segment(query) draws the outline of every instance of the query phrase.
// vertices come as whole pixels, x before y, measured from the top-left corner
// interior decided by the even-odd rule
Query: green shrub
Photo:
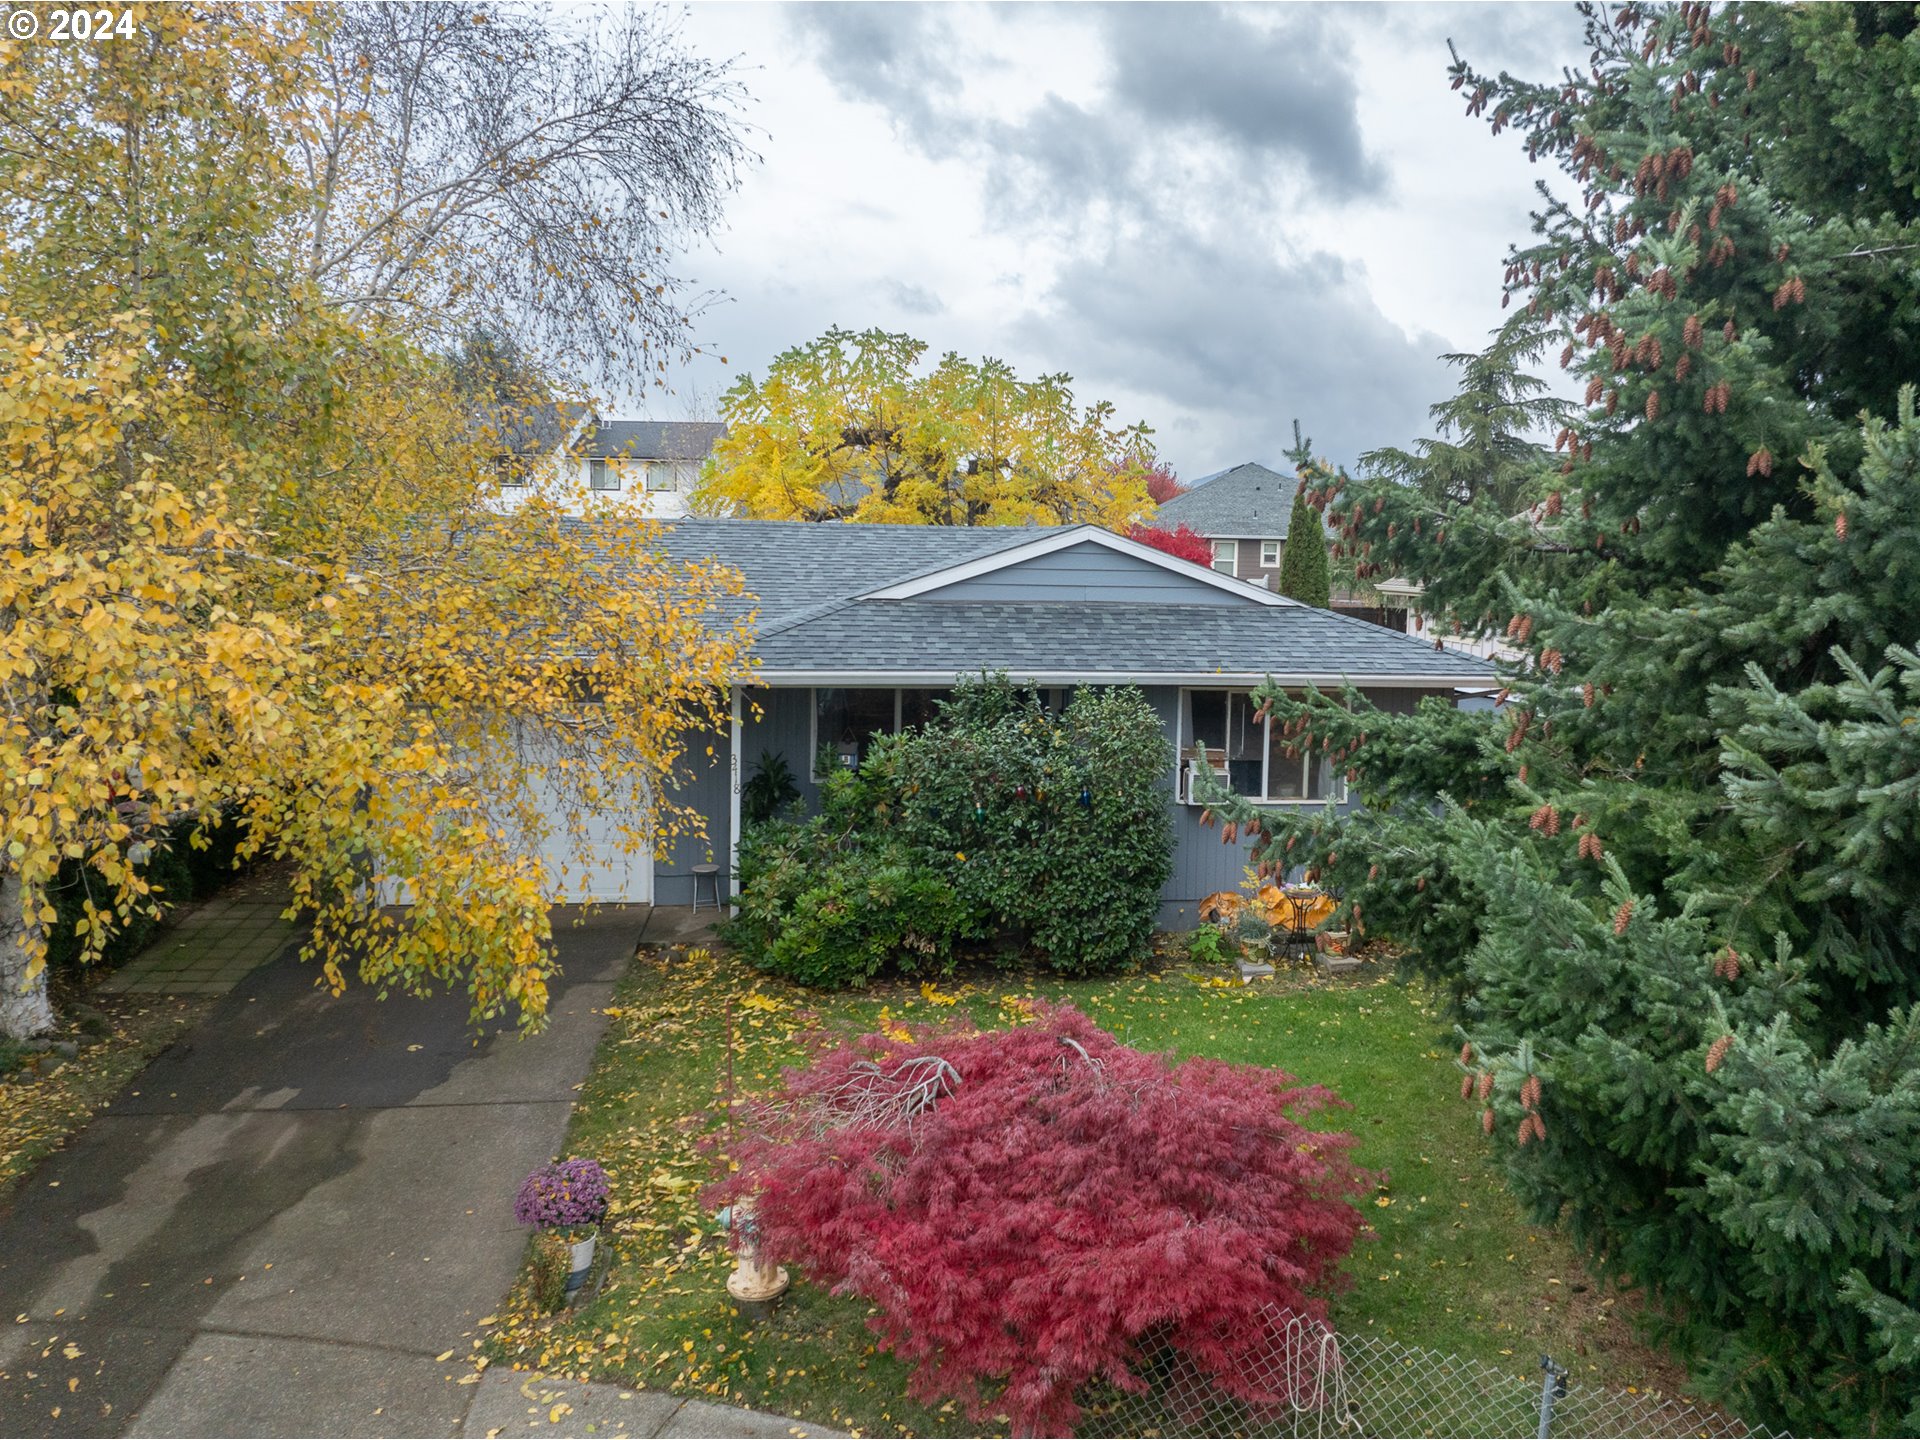
[[[945,973],[951,969],[954,941],[966,927],[966,917],[952,886],[897,838],[883,833],[837,833],[827,816],[804,822],[772,822],[750,831],[742,846],[739,915],[723,927],[723,937],[758,967],[803,983],[826,987],[861,986],[890,964],[904,972]]]
[[[1137,690],[1081,690],[1059,716],[1001,677],[963,684],[931,725],[875,741],[858,773],[826,766],[818,818],[756,825],[742,837],[740,914],[722,933],[757,966],[813,985],[860,985],[890,966],[905,973],[947,972],[959,944],[993,938],[1005,941],[995,958],[1010,962],[1029,952],[1060,973],[1085,974],[1122,968],[1145,954],[1171,862],[1172,832],[1165,787],[1172,756],[1156,713]]]
[[[1058,716],[1045,710],[1034,695],[997,676],[961,685],[936,723],[877,744],[868,764],[875,786],[884,786],[896,829],[946,871],[977,929],[1012,931],[1051,969],[1074,975],[1111,971],[1136,961],[1146,952],[1172,859],[1172,821],[1166,791],[1173,756],[1158,715],[1137,688],[1081,688]]]
[[[119,921],[95,963],[112,968],[144,950],[166,921],[166,915],[180,905],[212,895],[236,876],[236,857],[244,839],[244,827],[235,819],[224,817],[203,827],[193,818],[175,822],[154,843],[149,859],[137,869],[155,891],[159,914],[136,911]],[[84,947],[76,926],[85,914],[85,902],[91,894],[98,905],[106,906],[112,892],[80,859],[64,862],[50,893],[57,917],[48,930],[48,963],[63,968],[77,967]],[[196,834],[205,842],[204,849],[195,843]]]
[[[1189,958],[1197,963],[1209,965],[1226,965],[1238,956],[1238,945],[1222,926],[1210,923],[1202,923],[1190,934],[1187,947]]]
[[[784,757],[769,751],[763,751],[757,763],[754,774],[741,786],[741,811],[743,822],[760,825],[773,819],[800,799],[799,787]]]
[[[192,876],[176,845],[156,844],[148,860],[137,869],[155,890],[160,914],[137,910],[117,922],[95,963],[112,967],[135,955],[149,943],[164,922],[165,913],[192,896]],[[108,907],[112,891],[81,861],[64,862],[51,892],[57,918],[48,929],[48,962],[67,969],[79,965],[84,946],[77,930],[89,893],[102,908]]]
[[[224,814],[203,827],[191,821],[178,822],[170,831],[174,846],[184,861],[190,877],[192,898],[198,900],[214,894],[232,881],[247,866],[238,857],[247,832],[244,824],[235,815]]]

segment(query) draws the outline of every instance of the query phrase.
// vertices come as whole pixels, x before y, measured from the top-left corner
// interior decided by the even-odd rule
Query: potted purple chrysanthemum
[[[609,1192],[606,1174],[598,1162],[588,1159],[571,1159],[543,1165],[530,1173],[520,1188],[513,1208],[517,1222],[562,1233],[570,1248],[571,1269],[565,1284],[569,1297],[582,1286],[592,1266],[598,1225],[607,1214]]]

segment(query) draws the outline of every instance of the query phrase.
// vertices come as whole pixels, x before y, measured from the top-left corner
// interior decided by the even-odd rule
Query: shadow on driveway
[[[534,1038],[468,1026],[466,995],[380,1000],[358,985],[337,999],[313,987],[315,969],[298,963],[294,945],[244,980],[187,1039],[166,1051],[72,1142],[25,1181],[0,1215],[0,1435],[457,1435],[473,1390],[451,1383],[463,1370],[433,1357],[467,1349],[478,1319],[498,1303],[517,1271],[526,1233],[511,1220],[511,1199],[526,1171],[553,1155],[605,1021],[600,1013],[644,929],[645,908],[606,911],[581,924],[565,909],[553,917],[563,976],[554,983],[548,1030]]]

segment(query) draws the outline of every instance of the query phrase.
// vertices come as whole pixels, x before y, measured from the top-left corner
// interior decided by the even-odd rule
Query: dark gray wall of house
[[[680,783],[669,792],[673,803],[690,808],[706,819],[705,837],[680,837],[669,844],[665,858],[655,858],[653,885],[655,904],[674,906],[691,905],[694,900],[694,878],[690,867],[705,863],[720,865],[720,894],[728,893],[727,887],[732,815],[728,733],[725,729],[686,736]],[[701,903],[706,904],[712,893],[702,884]]]
[[[812,689],[804,688],[758,688],[746,691],[743,709],[742,750],[742,783],[754,777],[763,754],[769,753],[784,758],[800,790],[805,807],[810,813],[818,807],[818,787],[811,778]],[[762,714],[755,720],[752,707],[756,702]]]
[[[1208,605],[1242,605],[1250,601],[1134,556],[1085,542],[972,579],[961,581],[919,597],[925,600],[1031,602],[1068,601],[1161,601],[1169,603]]]
[[[1190,930],[1197,922],[1198,902],[1211,893],[1239,888],[1251,859],[1250,842],[1221,843],[1221,829],[1201,826],[1199,807],[1172,803],[1174,760],[1172,749],[1179,691],[1174,687],[1146,687],[1145,694],[1160,718],[1169,744],[1165,787],[1173,812],[1174,847],[1173,872],[1163,891],[1158,924],[1167,930]],[[811,690],[801,687],[749,690],[748,699],[759,702],[763,715],[755,722],[749,708],[743,730],[743,779],[750,778],[765,750],[784,757],[801,790],[806,807],[811,811],[818,804],[818,788],[810,779]],[[1424,693],[1451,695],[1450,691],[1367,689],[1363,692],[1382,710],[1398,714],[1410,712]],[[662,904],[687,903],[664,877],[668,871],[656,869],[656,891]],[[713,792],[721,811],[713,833],[723,836],[728,820],[724,770]],[[716,859],[725,865],[726,846],[716,845]],[[715,750],[724,757],[724,739]],[[690,880],[683,882],[690,898]]]

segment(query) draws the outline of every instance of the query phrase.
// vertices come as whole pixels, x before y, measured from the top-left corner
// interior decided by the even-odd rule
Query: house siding
[[[761,688],[746,690],[743,705],[741,773],[743,784],[755,775],[763,752],[783,758],[799,789],[804,807],[811,813],[818,808],[819,788],[811,776],[812,691],[808,687]],[[760,714],[756,720],[754,710],[757,704]]]
[[[925,600],[1018,602],[1163,601],[1183,605],[1237,606],[1249,603],[1248,599],[1194,580],[1159,565],[1096,544],[1079,544],[925,593]]]
[[[1282,541],[1274,565],[1262,564],[1264,540],[1238,537],[1204,535],[1210,545],[1231,547],[1235,562],[1234,576],[1278,594],[1278,579],[1284,554],[1284,545]]]
[[[720,866],[720,894],[727,894],[731,832],[730,747],[728,734],[723,730],[694,732],[686,737],[679,781],[670,790],[671,802],[694,811],[705,819],[705,836],[677,836],[656,853],[653,883],[655,905],[688,906],[694,902],[694,879],[691,866],[710,862]],[[702,904],[711,898],[703,886]]]

